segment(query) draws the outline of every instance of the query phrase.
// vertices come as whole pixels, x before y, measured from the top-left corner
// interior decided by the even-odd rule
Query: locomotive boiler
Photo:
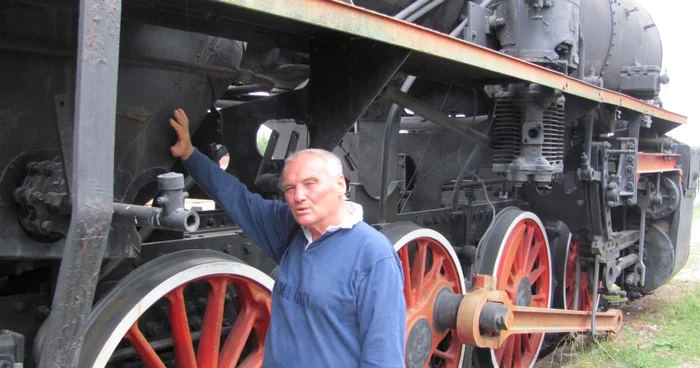
[[[261,366],[270,310],[269,305],[276,266],[196,184],[169,150],[176,136],[168,122],[174,108],[183,108],[190,118],[193,144],[262,197],[283,200],[279,187],[285,156],[309,146],[331,150],[342,160],[350,200],[363,205],[364,219],[392,240],[404,268],[407,317],[406,367],[533,367],[549,332],[619,330],[619,316],[606,310],[603,294],[630,301],[656,291],[684,267],[689,254],[692,211],[700,167],[698,150],[665,135],[688,119],[663,109],[659,91],[671,79],[662,72],[662,42],[651,15],[633,0],[313,0],[285,1],[208,0],[192,1],[14,0],[0,5],[0,266],[0,363],[21,366],[137,367],[184,366]],[[524,321],[536,321],[524,332],[512,332]],[[465,322],[470,312],[482,317],[473,326]]]

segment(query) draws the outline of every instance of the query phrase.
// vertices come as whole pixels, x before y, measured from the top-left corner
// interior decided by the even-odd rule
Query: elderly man
[[[272,296],[271,320],[265,346],[263,367],[404,367],[406,308],[403,293],[403,275],[398,257],[388,239],[363,221],[361,206],[344,199],[346,188],[341,164],[337,157],[328,151],[311,149],[301,151],[288,159],[283,172],[283,188],[286,202],[267,200],[251,192],[236,178],[228,174],[192,146],[185,112],[178,108],[170,121],[179,139],[171,148],[172,156],[179,157],[195,180],[241,227],[259,248],[280,265]]]

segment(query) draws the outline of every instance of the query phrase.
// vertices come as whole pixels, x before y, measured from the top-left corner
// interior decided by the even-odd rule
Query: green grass
[[[700,284],[680,296],[660,301],[654,312],[641,315],[630,325],[625,326],[621,335],[610,339],[590,344],[585,349],[570,366],[579,368],[590,367],[629,367],[633,368],[642,367],[696,367],[700,365]]]

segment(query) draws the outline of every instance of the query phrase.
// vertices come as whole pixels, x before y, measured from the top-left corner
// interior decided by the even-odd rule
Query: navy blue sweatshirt
[[[195,180],[224,210],[242,229],[259,248],[279,264],[279,270],[272,294],[271,320],[266,338],[263,368],[287,367],[404,367],[406,308],[403,292],[403,274],[398,256],[389,240],[362,220],[351,227],[326,232],[310,244],[301,230],[285,250],[285,243],[290,233],[297,225],[287,204],[279,201],[266,200],[259,195],[251,193],[238,179],[222,170],[217,164],[195,149],[195,153],[183,163]]]

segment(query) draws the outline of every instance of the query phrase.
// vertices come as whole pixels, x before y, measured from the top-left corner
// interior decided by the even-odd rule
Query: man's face
[[[283,174],[283,186],[285,198],[291,209],[294,218],[301,225],[322,232],[335,221],[339,208],[343,201],[343,196],[345,192],[345,183],[342,175],[335,177],[329,175],[328,165],[324,159],[316,154],[306,153],[298,156],[286,165]]]

